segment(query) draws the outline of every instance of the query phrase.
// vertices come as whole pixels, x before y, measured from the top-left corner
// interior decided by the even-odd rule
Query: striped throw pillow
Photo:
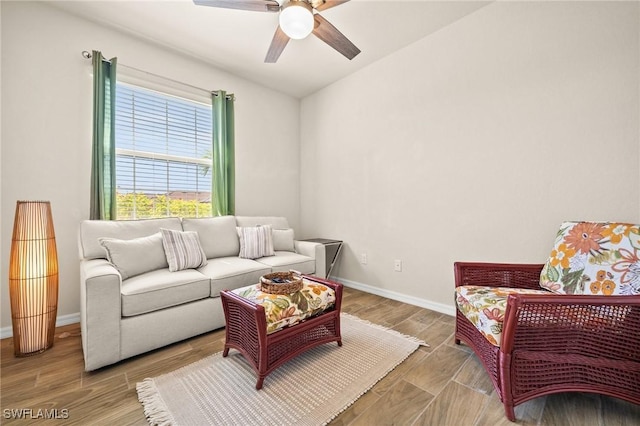
[[[191,231],[178,231],[165,229],[161,229],[163,241],[163,245],[170,271],[173,272],[188,269],[201,267],[207,264],[207,258],[201,246],[197,232]]]
[[[243,258],[252,259],[275,255],[273,243],[272,230],[271,225],[261,225],[254,227],[239,227],[238,232],[240,243],[240,250],[239,257]]]

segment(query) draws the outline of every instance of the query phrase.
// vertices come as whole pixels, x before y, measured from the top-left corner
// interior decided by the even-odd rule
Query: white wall
[[[558,225],[564,220],[603,220],[640,222],[639,15],[637,2],[496,2],[340,81],[302,100],[301,110],[302,147],[301,206],[303,233],[347,241],[336,276],[381,293],[397,292],[401,299],[412,294],[418,303],[448,312],[453,312],[453,261],[544,262],[551,248]],[[403,272],[393,272],[393,259],[403,260]],[[359,263],[361,253],[369,255],[366,266]]]
[[[2,60],[2,86],[1,221],[0,250],[2,254],[1,325],[3,329],[11,326],[7,268],[12,227],[16,200],[50,199],[52,205],[60,266],[59,317],[79,312],[79,274],[76,235],[79,222],[88,217],[91,131],[91,62],[80,57],[83,50],[101,50],[106,57],[117,56],[119,63],[158,74],[202,88],[227,90],[236,94],[236,213],[244,215],[285,215],[295,228],[299,223],[299,171],[291,165],[299,161],[299,100],[274,92],[204,64],[70,15],[43,3],[19,2],[1,2]],[[278,117],[288,117],[286,126],[269,116],[268,111],[278,111]]]

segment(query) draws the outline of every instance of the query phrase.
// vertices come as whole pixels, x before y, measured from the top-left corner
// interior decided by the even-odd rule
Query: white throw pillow
[[[170,271],[173,272],[188,269],[198,268],[207,264],[207,258],[201,246],[197,232],[189,231],[178,231],[165,229],[161,229],[163,245]]]
[[[119,272],[123,280],[147,272],[169,267],[167,261],[163,247],[163,239],[161,233],[157,233],[152,235],[128,240],[124,240],[112,238],[98,238],[100,245],[104,248],[108,260]]]
[[[273,242],[272,229],[270,225],[261,225],[254,227],[239,227],[238,232],[240,243],[240,250],[239,257],[243,258],[252,259],[275,255]]]
[[[275,229],[272,231],[273,239],[273,246],[275,251],[285,251],[294,252],[294,230],[290,228],[288,229]]]

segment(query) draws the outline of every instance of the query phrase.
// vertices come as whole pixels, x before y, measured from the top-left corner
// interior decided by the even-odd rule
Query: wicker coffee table
[[[267,334],[267,325],[264,307],[227,290],[220,292],[226,321],[226,336],[223,357],[227,356],[230,349],[236,349],[244,356],[258,375],[256,389],[260,390],[267,375],[284,363],[309,349],[325,343],[335,342],[342,347],[340,328],[340,312],[343,284],[311,276],[305,275],[304,279],[311,283],[324,285],[334,290],[336,299],[334,306],[318,315],[286,328]]]

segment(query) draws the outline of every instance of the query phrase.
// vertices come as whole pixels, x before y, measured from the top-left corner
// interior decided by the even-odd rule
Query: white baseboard
[[[383,289],[358,282],[346,279],[340,277],[332,276],[331,279],[340,282],[345,286],[394,300],[431,310],[451,316],[455,316],[455,307],[423,299],[389,290]]]
[[[75,314],[70,314],[57,317],[56,322],[56,327],[72,324],[80,322],[80,313],[73,313]],[[4,327],[0,329],[0,339],[8,338],[13,336],[13,331],[12,327]]]

